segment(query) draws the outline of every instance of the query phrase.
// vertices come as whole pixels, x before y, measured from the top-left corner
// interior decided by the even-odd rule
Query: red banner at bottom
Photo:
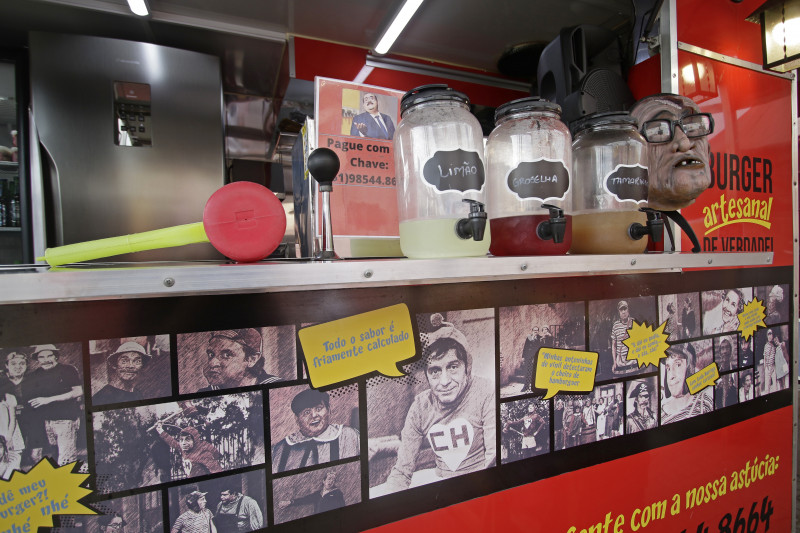
[[[722,429],[674,444],[493,494],[393,523],[373,530],[387,533],[413,531],[532,531],[551,533],[616,533],[631,532],[720,533],[754,533],[791,531],[792,490],[792,407],[787,407]]]

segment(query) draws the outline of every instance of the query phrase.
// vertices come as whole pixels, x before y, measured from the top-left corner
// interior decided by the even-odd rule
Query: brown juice
[[[541,222],[549,220],[549,215],[526,215],[491,219],[492,231],[492,239],[489,251],[492,255],[501,256],[550,255],[562,255],[568,252],[572,243],[571,216],[565,214],[566,222],[566,227],[562,243],[555,243],[551,240],[543,240],[537,236],[537,227]]]
[[[644,213],[637,211],[616,211],[618,212],[597,213],[574,215],[572,219],[572,245],[569,251],[574,254],[616,254],[641,253],[645,250],[648,240],[646,236],[638,240],[633,240],[628,233],[628,228],[634,223],[646,224],[647,219]]]

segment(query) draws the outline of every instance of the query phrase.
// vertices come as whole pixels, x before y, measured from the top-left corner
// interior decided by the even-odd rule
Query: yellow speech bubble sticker
[[[391,378],[405,375],[396,368],[398,363],[413,357],[416,353],[410,314],[405,303],[392,306],[301,329],[298,334],[303,351],[312,387],[321,388],[346,381],[376,371]]]
[[[739,330],[743,338],[747,340],[752,336],[759,326],[766,327],[764,320],[766,318],[764,303],[756,298],[750,302],[745,304],[742,312],[738,314],[739,322]]]
[[[634,321],[633,325],[628,331],[629,337],[622,341],[628,348],[627,360],[637,360],[639,368],[651,364],[657,368],[660,360],[666,357],[665,351],[668,347],[666,341],[669,335],[664,332],[666,321],[659,326],[654,330],[649,326],[644,323],[638,324]]]
[[[716,361],[705,367],[686,379],[687,385],[691,394],[696,394],[707,387],[715,385],[720,376]]]
[[[53,527],[53,515],[59,514],[74,515],[92,515],[99,514],[77,501],[93,492],[81,486],[90,474],[72,473],[76,463],[55,467],[45,458],[34,466],[27,474],[16,470],[9,481],[0,481],[0,531],[36,532],[39,527]]]
[[[593,389],[599,353],[543,347],[539,349],[535,383],[536,388],[548,389],[544,399],[549,399],[561,391],[589,391]]]

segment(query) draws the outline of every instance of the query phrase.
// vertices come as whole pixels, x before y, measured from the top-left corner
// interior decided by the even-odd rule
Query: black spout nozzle
[[[639,223],[633,223],[629,228],[629,235],[633,240],[638,240],[649,234],[654,242],[659,242],[663,239],[664,223],[661,212],[650,208],[640,208],[640,211],[645,212],[647,216],[647,221],[646,226]]]
[[[456,225],[456,232],[459,238],[464,239],[472,239],[476,241],[482,241],[484,237],[487,220],[487,214],[484,209],[484,204],[475,200],[467,199],[462,200],[470,204],[470,211],[467,218],[460,219]]]
[[[550,219],[542,222],[537,226],[537,236],[543,240],[553,240],[554,243],[562,243],[566,228],[566,219],[562,208],[548,204],[542,204],[541,207],[549,210]]]

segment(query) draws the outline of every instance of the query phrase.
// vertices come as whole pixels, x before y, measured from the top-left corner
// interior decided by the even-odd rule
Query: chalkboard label
[[[604,185],[607,192],[612,195],[620,202],[628,201],[636,203],[646,203],[648,196],[648,169],[640,165],[619,165],[604,179]]]
[[[570,186],[570,179],[569,172],[562,160],[551,160],[542,159],[532,162],[522,162],[508,174],[507,183],[509,189],[522,199],[536,199],[543,201],[554,199],[563,200]]]
[[[439,191],[458,191],[465,192],[469,190],[481,191],[485,181],[484,166],[477,152],[470,152],[459,149],[451,151],[437,151],[424,165],[423,172],[424,180]]]

